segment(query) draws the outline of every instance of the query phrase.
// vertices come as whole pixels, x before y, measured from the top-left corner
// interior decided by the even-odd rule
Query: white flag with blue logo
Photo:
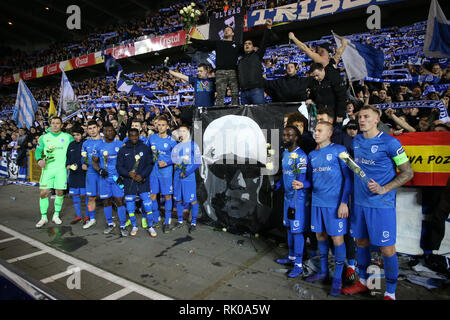
[[[432,0],[428,17],[426,34],[424,44],[424,52],[425,56],[430,57],[443,58],[450,57],[450,25],[437,0]]]
[[[69,114],[74,112],[78,107],[77,98],[71,85],[64,71],[62,71],[62,77],[60,87],[60,94],[58,104],[58,116],[61,116],[63,114]]]
[[[12,119],[14,120],[19,128],[27,127],[29,129],[33,124],[35,117],[35,113],[37,110],[38,106],[37,102],[23,80],[20,78],[17,94],[14,112]]]
[[[358,81],[363,79],[366,77],[381,78],[384,67],[384,52],[371,46],[347,39],[348,41],[347,45],[342,55],[342,58],[346,72],[350,81]],[[341,41],[343,38],[333,32],[333,35],[338,47],[341,47]]]

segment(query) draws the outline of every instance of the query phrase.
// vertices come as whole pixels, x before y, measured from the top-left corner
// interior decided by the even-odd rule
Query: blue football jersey
[[[366,174],[369,180],[371,178],[376,182],[382,186],[392,181],[396,176],[396,165],[393,158],[398,156],[405,152],[399,140],[380,131],[379,134],[373,138],[367,139],[361,134],[357,135],[353,141],[353,145],[355,162],[359,165]],[[354,176],[354,190],[355,204],[365,207],[382,208],[395,208],[396,198],[396,189],[383,195],[384,201],[380,195],[374,194],[369,190],[367,183],[356,175]]]
[[[101,140],[103,141],[95,146],[96,155],[99,159],[99,164],[101,168],[106,169],[110,177],[116,176],[118,177],[119,175],[116,168],[117,158],[118,153],[120,149],[123,145],[123,142],[119,140],[114,140],[108,144],[105,140]],[[104,164],[106,160],[106,165]]]
[[[300,174],[306,174],[307,168],[307,156],[300,147],[298,147],[290,153],[286,148],[282,155],[282,161],[283,179],[285,195],[288,199],[292,199],[296,191],[292,188],[292,182],[299,178],[299,173],[294,171],[295,167],[299,170]],[[305,189],[301,189],[297,191],[299,195],[303,195],[305,193]],[[298,157],[294,159],[295,155],[295,153]]]
[[[165,138],[160,138],[158,134],[153,134],[148,138],[147,145],[152,149],[153,155],[157,158],[153,169],[151,174],[154,175],[172,176],[173,170],[171,163],[172,163],[171,158],[172,149],[176,146],[177,142],[169,135]],[[169,164],[169,165],[163,168],[160,168],[157,163],[159,161],[163,161]]]
[[[346,147],[332,143],[325,147],[311,152],[308,156],[308,163],[310,170],[308,174],[311,174],[312,190],[312,206],[321,207],[327,207],[336,208],[340,206],[344,185],[344,179],[343,170],[349,171],[345,163],[340,160],[338,156],[340,152],[347,152]]]
[[[195,165],[201,164],[201,155],[199,147],[195,142],[189,141],[187,142],[182,142],[177,144],[172,151],[172,160],[175,165],[179,164],[183,165],[185,167],[184,172],[189,172],[191,168]],[[179,176],[183,170],[179,167],[175,166],[175,178],[179,177]],[[195,180],[195,174],[190,174],[192,175],[187,176],[184,180]]]
[[[91,138],[90,138],[83,142],[81,153],[86,152],[89,163],[88,164],[88,168],[87,173],[96,173],[96,170],[93,168],[92,163],[92,156],[94,156],[98,157],[95,150],[97,145],[101,143],[102,143],[102,139],[97,139],[95,140]]]

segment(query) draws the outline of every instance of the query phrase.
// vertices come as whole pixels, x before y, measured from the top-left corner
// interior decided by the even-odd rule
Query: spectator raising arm
[[[393,109],[390,108],[385,111],[385,112],[387,116],[391,119],[398,125],[409,132],[416,132],[416,129],[409,125],[407,122],[400,118],[396,116]]]
[[[318,54],[314,52],[305,44],[296,38],[293,32],[290,32],[288,36],[289,36],[290,41],[291,40],[296,44],[298,48],[307,54],[307,56],[317,63],[321,63],[324,67],[329,63],[329,58],[327,57],[321,56]]]
[[[189,77],[181,73],[173,71],[174,70],[169,70],[169,74],[173,76],[186,82],[190,81],[189,80]]]

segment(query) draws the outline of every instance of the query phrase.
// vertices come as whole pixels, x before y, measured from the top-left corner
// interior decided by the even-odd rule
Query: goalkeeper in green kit
[[[51,127],[50,131],[40,137],[35,153],[35,157],[42,170],[40,181],[40,204],[41,218],[35,228],[40,228],[48,222],[47,216],[47,212],[49,205],[49,198],[50,189],[55,189],[56,196],[55,199],[55,209],[52,221],[56,224],[61,224],[62,222],[59,217],[63,202],[64,196],[63,192],[67,187],[67,180],[66,157],[68,146],[75,139],[69,134],[61,132],[62,124],[62,119],[59,117],[53,117],[51,120]]]

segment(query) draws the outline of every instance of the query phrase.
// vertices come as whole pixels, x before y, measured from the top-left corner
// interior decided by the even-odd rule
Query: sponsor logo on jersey
[[[313,173],[318,172],[324,172],[331,171],[331,167],[329,166],[325,167],[319,167],[313,168]]]
[[[357,157],[356,159],[355,157],[355,161],[358,163],[360,163],[370,165],[375,165],[375,161],[373,160],[362,158]]]

